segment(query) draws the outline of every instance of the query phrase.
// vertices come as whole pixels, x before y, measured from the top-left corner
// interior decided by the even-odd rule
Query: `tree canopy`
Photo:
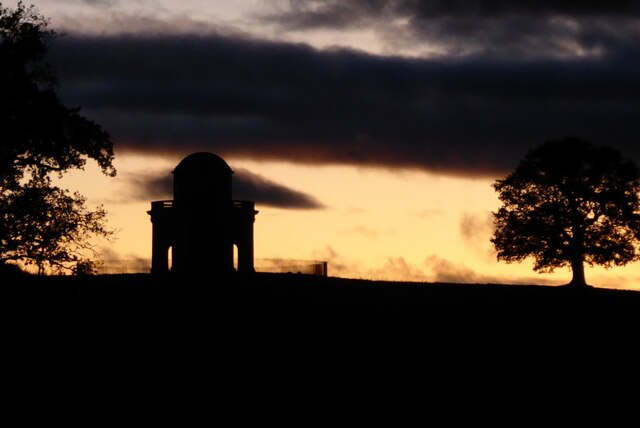
[[[495,181],[493,187],[498,193],[503,206],[493,213],[495,230],[491,240],[497,251],[497,259],[507,262],[518,262],[532,256],[535,261],[534,270],[541,272],[552,272],[555,268],[570,267],[573,275],[570,285],[585,286],[584,264],[608,267],[624,265],[639,258],[640,230],[640,174],[633,162],[622,158],[621,153],[609,147],[597,147],[588,142],[575,137],[562,140],[550,141],[528,152],[515,170],[505,178]]]
[[[95,160],[105,175],[115,176],[113,144],[108,133],[97,124],[82,116],[79,107],[67,108],[57,96],[57,80],[54,72],[46,60],[50,40],[58,35],[48,28],[49,21],[40,15],[34,6],[27,7],[20,1],[13,10],[0,4],[0,136],[0,213],[2,219],[0,230],[0,261],[12,260],[38,263],[40,270],[46,265],[70,268],[83,258],[75,251],[80,247],[89,248],[88,239],[92,236],[110,236],[110,231],[105,227],[106,213],[102,207],[89,212],[82,196],[53,186],[51,175],[60,177],[71,169],[83,169],[88,159]]]

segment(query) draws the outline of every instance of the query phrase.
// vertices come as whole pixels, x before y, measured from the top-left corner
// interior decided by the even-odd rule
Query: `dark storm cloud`
[[[447,55],[490,55],[496,57],[546,58],[573,55],[578,51],[593,53],[613,40],[639,36],[637,19],[640,15],[640,1],[491,1],[373,0],[335,0],[331,1],[298,0],[290,2],[290,7],[271,15],[266,18],[285,29],[301,30],[318,29],[348,30],[364,27],[378,34],[381,40],[390,44],[390,48],[403,44],[419,47],[424,44],[432,51],[446,51]]]
[[[568,0],[437,0],[389,0],[385,3],[396,4],[397,9],[420,16],[426,17],[446,15],[464,15],[473,14],[480,15],[501,16],[507,14],[528,14],[533,15],[546,14],[581,15],[640,14],[640,2],[636,0],[612,0],[608,1],[594,0],[584,0],[580,1]],[[355,0],[356,3],[366,2],[366,0]]]
[[[573,0],[555,1],[527,0],[321,0],[290,0],[289,7],[269,17],[283,26],[305,28],[343,28],[365,20],[395,17],[414,19],[431,19],[447,17],[451,18],[472,16],[477,17],[503,17],[507,15],[526,15],[532,17],[539,16],[558,15],[583,17],[587,16],[636,15],[640,14],[640,1],[635,0],[607,1],[596,0],[578,1]]]
[[[290,188],[244,169],[239,169],[234,172],[232,187],[234,200],[253,200],[259,205],[288,209],[321,209],[325,206],[312,196]],[[148,201],[155,200],[167,200],[172,198],[173,192],[173,174],[167,173],[162,175],[152,174],[132,174],[125,178],[132,193],[124,199],[130,201],[131,199]]]
[[[436,19],[416,18],[411,20],[408,31],[411,40],[433,43],[447,50],[450,54],[469,55],[499,58],[542,59],[568,58],[589,55],[597,56],[637,39],[640,35],[637,17],[619,15],[613,16],[568,16],[542,15],[536,16],[512,14],[511,15],[478,17],[472,15],[468,16],[445,17]]]
[[[282,9],[277,12],[266,16],[267,20],[278,24],[285,28],[294,29],[335,28],[341,29],[364,23],[368,20],[406,14],[403,2],[384,0],[349,0],[345,1],[335,0],[324,1],[308,0],[290,0],[287,8]]]
[[[233,193],[235,199],[244,200],[254,200],[258,204],[282,208],[301,209],[321,209],[325,206],[310,195],[284,186],[259,175],[244,169],[239,169],[235,171],[233,178]]]
[[[640,49],[612,42],[605,53],[596,57],[555,60],[488,59],[484,57],[421,59],[376,56],[348,50],[317,51],[307,46],[218,36],[183,36],[77,38],[69,36],[55,40],[51,58],[60,78],[60,93],[66,103],[83,107],[83,112],[111,132],[117,148],[153,151],[209,150],[219,154],[315,163],[334,163],[413,168],[469,175],[494,175],[511,169],[526,150],[549,139],[578,135],[599,144],[611,144],[640,159],[638,118],[640,114]]]
[[[160,175],[147,173],[140,173],[136,174],[130,174],[125,177],[127,183],[127,187],[131,194],[123,196],[122,201],[129,202],[132,200],[142,201],[161,200],[168,200],[172,199],[173,191],[173,176],[170,174],[164,174]]]

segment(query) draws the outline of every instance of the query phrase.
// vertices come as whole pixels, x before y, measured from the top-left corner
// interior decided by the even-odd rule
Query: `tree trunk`
[[[582,288],[587,287],[587,284],[585,278],[584,263],[582,257],[575,257],[571,263],[572,275],[572,279],[569,285],[573,288]]]
[[[571,226],[572,232],[571,253],[571,259],[572,279],[568,286],[574,289],[578,289],[587,287],[584,269],[584,235],[583,226],[584,218],[581,217],[574,197],[570,197]]]

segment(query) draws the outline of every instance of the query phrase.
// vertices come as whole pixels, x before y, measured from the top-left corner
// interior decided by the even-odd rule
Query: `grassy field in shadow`
[[[89,340],[106,336],[129,340],[143,339],[165,341],[209,338],[220,341],[221,346],[256,343],[305,344],[352,344],[359,341],[397,340],[422,346],[430,341],[473,346],[490,343],[494,345],[552,344],[558,346],[614,343],[621,338],[636,336],[640,320],[640,292],[592,288],[585,290],[573,290],[563,287],[382,282],[288,274],[260,274],[222,278],[160,277],[145,274],[78,277],[51,277],[17,276],[8,279],[0,289],[4,315],[17,334],[59,333]]]
[[[208,410],[212,392],[225,399],[214,401],[234,415],[247,413],[247,403],[272,413],[286,400],[305,410],[305,419],[328,410],[324,401],[330,397],[352,405],[358,400],[365,403],[414,400],[427,393],[466,402],[505,400],[518,401],[520,395],[544,390],[545,398],[569,390],[590,395],[594,384],[626,382],[634,372],[640,314],[640,292],[592,288],[576,292],[565,287],[377,282],[290,274],[260,274],[225,278],[156,277],[151,275],[110,275],[90,277],[48,277],[18,276],[3,279],[0,295],[4,368],[22,394],[33,394],[34,385],[47,385],[54,396],[61,386],[74,388],[76,401],[105,408],[116,397],[126,397],[140,413],[142,400],[152,403],[144,411],[159,416],[158,401],[172,407],[179,401]]]

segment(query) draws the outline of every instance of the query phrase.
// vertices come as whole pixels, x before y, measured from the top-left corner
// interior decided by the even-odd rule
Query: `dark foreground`
[[[636,387],[640,317],[640,293],[593,288],[576,292],[564,287],[386,283],[284,274],[262,274],[216,280],[199,278],[161,278],[145,275],[40,278],[18,276],[4,279],[0,291],[4,380],[13,376],[12,397],[31,397],[35,393],[61,400],[75,412],[81,404],[102,417],[121,410],[123,399],[139,412],[161,418],[179,403],[196,408],[216,419],[219,412],[263,418],[275,412],[277,417],[304,414],[298,421],[321,420],[332,423],[337,401],[345,404],[350,413],[364,414],[373,419],[393,401],[423,411],[426,405],[437,411],[436,399],[452,404],[485,402],[485,410],[523,401],[521,393],[545,398],[544,404],[529,401],[538,413],[556,396],[591,396],[619,388]],[[175,422],[183,426],[186,415],[182,407]],[[396,423],[397,412],[387,422]]]
[[[220,279],[175,277],[156,277],[149,275],[114,275],[90,277],[15,277],[6,279],[0,291],[6,326],[17,336],[39,336],[44,339],[57,337],[74,345],[87,341],[136,346],[145,341],[185,347],[215,347],[221,353],[228,347],[249,348],[253,346],[312,347],[326,348],[393,342],[402,347],[429,348],[431,342],[435,353],[440,343],[480,352],[492,347],[525,347],[614,346],[640,338],[640,292],[602,289],[573,290],[561,287],[489,285],[387,283],[286,274],[257,274],[253,276]]]

